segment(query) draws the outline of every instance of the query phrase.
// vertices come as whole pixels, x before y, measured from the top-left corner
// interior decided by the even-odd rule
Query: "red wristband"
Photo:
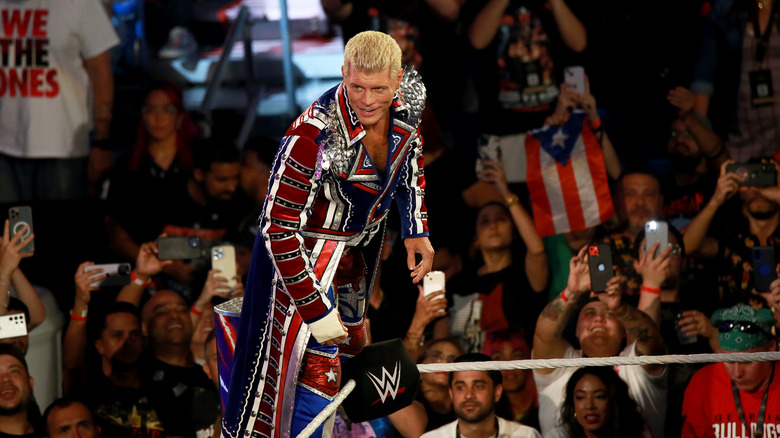
[[[202,314],[202,312],[195,308],[194,303],[191,307],[190,311],[196,316],[201,316]]]
[[[569,302],[570,299],[566,296],[566,290],[565,290],[561,292],[561,297],[564,302]]]
[[[70,315],[70,319],[74,321],[85,321],[87,320],[86,311],[82,311],[82,314],[78,316],[73,314],[73,310],[71,308]]]
[[[148,281],[144,281],[137,277],[136,272],[132,271],[130,276],[131,278],[131,282],[141,287],[145,287],[149,285],[151,283]]]
[[[660,294],[661,290],[660,288],[652,288],[642,285],[640,289],[642,292],[646,292],[654,294]]]
[[[592,131],[596,131],[600,129],[602,125],[602,120],[599,118],[598,120],[590,125],[590,127]]]

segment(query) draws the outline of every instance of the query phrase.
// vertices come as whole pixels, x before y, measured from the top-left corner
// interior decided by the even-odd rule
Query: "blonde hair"
[[[397,75],[401,69],[401,59],[402,53],[400,48],[394,39],[390,36],[384,33],[375,31],[364,31],[356,35],[349,40],[345,46],[344,59],[344,69],[348,75],[352,67],[361,72],[372,73],[380,72],[389,68],[391,76]]]

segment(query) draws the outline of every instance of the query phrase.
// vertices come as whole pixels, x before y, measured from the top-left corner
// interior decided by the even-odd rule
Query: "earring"
[[[576,411],[573,415],[574,418],[577,418],[577,414]]]

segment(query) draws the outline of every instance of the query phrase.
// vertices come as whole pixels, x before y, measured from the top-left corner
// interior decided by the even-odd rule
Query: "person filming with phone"
[[[776,276],[776,254],[780,239],[780,185],[777,178],[778,164],[767,160],[739,164],[729,160],[722,164],[714,195],[704,209],[694,218],[684,236],[686,251],[702,259],[715,259],[721,304],[728,305],[744,299],[746,293],[769,293],[769,285]]]
[[[570,272],[567,285],[560,295],[549,303],[538,318],[532,353],[534,359],[551,359],[560,358],[661,355],[666,353],[666,347],[657,324],[646,314],[622,300],[622,276],[615,276],[606,281],[604,292],[592,293],[591,275],[588,258],[592,244],[584,247],[570,260]],[[645,365],[641,366],[618,366],[619,374],[629,386],[629,392],[642,411],[643,417],[655,436],[663,436],[666,390],[666,367],[662,365]],[[534,378],[539,395],[539,416],[543,435],[547,435],[554,428],[561,425],[560,412],[566,384],[576,368],[534,369]],[[570,342],[578,342],[582,348],[576,350],[564,335],[564,329],[572,317],[577,318],[575,339]]]

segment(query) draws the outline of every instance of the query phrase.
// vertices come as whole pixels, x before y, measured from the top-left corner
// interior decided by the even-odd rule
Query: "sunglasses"
[[[759,325],[749,322],[743,322],[723,321],[718,324],[718,330],[722,333],[726,333],[735,330],[750,334],[759,333],[759,332],[768,335],[771,339],[772,335],[763,329]]]

